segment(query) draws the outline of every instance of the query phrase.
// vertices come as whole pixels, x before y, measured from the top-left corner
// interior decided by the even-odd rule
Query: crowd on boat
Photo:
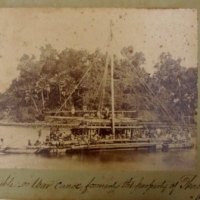
[[[32,151],[38,153],[38,150],[47,149],[71,149],[74,145],[82,147],[99,144],[114,144],[115,149],[117,144],[121,145],[121,144],[129,146],[137,143],[139,145],[145,144],[147,143],[156,145],[156,148],[162,147],[169,148],[190,148],[194,146],[191,139],[193,130],[192,128],[185,128],[179,129],[171,127],[163,128],[128,128],[120,129],[116,128],[115,137],[111,134],[110,129],[103,129],[103,133],[98,130],[100,129],[96,129],[72,128],[70,132],[67,130],[61,129],[57,126],[52,126],[54,127],[50,127],[50,131],[46,138],[44,142],[39,141],[40,136],[34,143],[29,139],[27,147]],[[26,152],[30,152],[25,148],[18,149],[14,149],[10,148],[4,148],[5,153],[13,153],[20,152],[18,153]],[[3,138],[1,138],[1,148],[3,148]],[[42,134],[41,130],[38,130],[39,136]]]
[[[108,133],[106,133],[106,129],[104,130],[104,134],[103,134],[97,130],[99,129],[94,129],[89,132],[82,129],[76,128],[72,129],[70,133],[68,132],[62,131],[61,132],[59,127],[52,127],[51,126],[49,135],[46,136],[46,139],[44,143],[43,143],[38,140],[33,144],[32,144],[30,140],[28,142],[28,146],[39,146],[43,144],[48,145],[56,144],[56,146],[64,146],[65,142],[70,142],[70,141],[78,144],[85,143],[87,144],[92,143],[96,143],[101,140],[114,140],[112,139],[119,140],[127,139],[132,140],[141,138],[144,139],[149,139],[149,141],[156,141],[161,140],[167,142],[175,142],[180,141],[178,142],[189,140],[191,139],[191,134],[192,128],[191,130],[186,128],[182,129],[181,131],[174,128],[156,128],[148,129],[144,128],[140,129],[133,129],[129,128],[125,129],[116,129],[116,133],[114,138],[107,129]]]

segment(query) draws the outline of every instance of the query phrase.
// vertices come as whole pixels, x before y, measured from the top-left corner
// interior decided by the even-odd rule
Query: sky
[[[81,9],[59,8],[0,8],[0,92],[4,92],[9,86],[12,80],[18,77],[17,65],[23,54],[34,55],[39,59],[40,52],[40,48],[50,44],[60,52],[67,48],[82,49],[86,49],[91,52],[98,48],[103,52],[107,51],[107,47],[110,30],[110,20],[113,24],[114,44],[114,53],[120,56],[121,48],[129,46],[133,46],[135,52],[143,52],[147,60],[143,66],[150,74],[154,71],[154,66],[158,61],[159,55],[163,52],[170,52],[174,59],[182,58],[182,66],[189,67],[197,67],[197,11],[193,9],[118,9],[110,8],[93,9],[85,8]]]

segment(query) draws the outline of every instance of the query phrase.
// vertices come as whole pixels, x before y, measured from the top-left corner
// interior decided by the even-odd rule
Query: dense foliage
[[[84,105],[90,110],[97,110],[101,96],[101,87],[105,66],[107,56],[97,49],[94,53],[90,53],[85,50],[76,50],[67,48],[60,53],[50,45],[45,46],[41,48],[40,60],[36,60],[35,56],[23,55],[17,67],[19,71],[19,77],[13,80],[11,85],[4,93],[0,94],[0,102],[1,118],[12,121],[21,122],[31,122],[35,121],[35,117],[45,110],[57,110],[62,107],[62,110],[70,110],[73,106],[77,109],[82,109]],[[114,63],[115,69],[114,74],[115,96],[115,110],[136,110],[140,113],[148,113],[153,118],[164,120],[168,117],[174,120],[183,120],[185,116],[194,116],[196,111],[197,103],[197,68],[186,68],[181,65],[181,59],[175,60],[170,53],[162,53],[155,67],[155,72],[151,75],[147,73],[145,69],[141,67],[145,62],[145,57],[143,53],[132,53],[122,60],[114,56]],[[110,66],[108,66],[108,78],[105,87],[105,97],[102,101],[104,107],[111,107],[110,96],[111,91],[109,78],[110,72]]]

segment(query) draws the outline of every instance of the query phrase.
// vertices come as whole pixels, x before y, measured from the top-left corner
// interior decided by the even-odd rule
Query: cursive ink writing
[[[54,188],[57,189],[82,189],[82,184],[80,183],[75,184],[71,184],[67,183],[68,184],[61,182],[59,182],[55,184]]]
[[[38,178],[32,185],[31,187],[33,188],[42,189],[47,189],[53,185],[54,183],[54,181],[50,181],[49,183],[45,183],[41,178]]]
[[[190,189],[200,189],[200,183],[196,183],[194,182],[197,177],[197,175],[185,175],[180,178],[181,186],[180,184],[180,189],[185,189],[183,190]]]
[[[88,190],[89,189],[102,189],[107,190],[107,193],[110,194],[114,194],[115,190],[121,186],[116,182],[116,181],[110,184],[109,184],[94,182],[95,180],[95,176],[84,188],[82,192],[82,194],[86,193]]]
[[[15,187],[14,180],[16,178],[12,177],[11,176],[10,174],[6,179],[7,180],[5,180],[1,182],[0,183],[0,187]]]
[[[105,179],[105,177],[93,177],[86,181],[87,180],[76,182],[72,182],[71,179],[67,180],[63,179],[51,180],[39,177],[23,180],[20,179],[10,174],[6,177],[0,179],[0,188],[17,188],[23,191],[23,188],[27,189],[42,190],[47,190],[49,189],[57,191],[61,190],[65,190],[70,193],[73,189],[77,194],[81,194],[83,195],[93,190],[95,190],[102,193],[103,192],[109,195],[113,195],[119,192],[119,193],[123,192],[127,195],[134,195],[136,192],[142,195],[147,195],[151,193],[169,195],[179,192],[188,194],[187,198],[193,200],[200,200],[200,180],[196,174],[187,174],[180,177],[168,180],[165,178],[159,177],[157,178],[155,177],[151,179],[143,177],[128,177],[127,179],[121,180],[115,179],[112,175],[112,178],[109,177]],[[184,191],[188,191],[187,193]]]

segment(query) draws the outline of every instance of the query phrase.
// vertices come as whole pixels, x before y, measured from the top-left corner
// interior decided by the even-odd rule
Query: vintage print
[[[0,168],[35,169],[89,170],[165,171],[173,171],[196,170],[197,107],[197,11],[193,9],[80,9],[71,9],[67,8],[57,9],[44,8],[32,9],[25,8],[7,9],[1,8],[0,13],[0,73]]]

